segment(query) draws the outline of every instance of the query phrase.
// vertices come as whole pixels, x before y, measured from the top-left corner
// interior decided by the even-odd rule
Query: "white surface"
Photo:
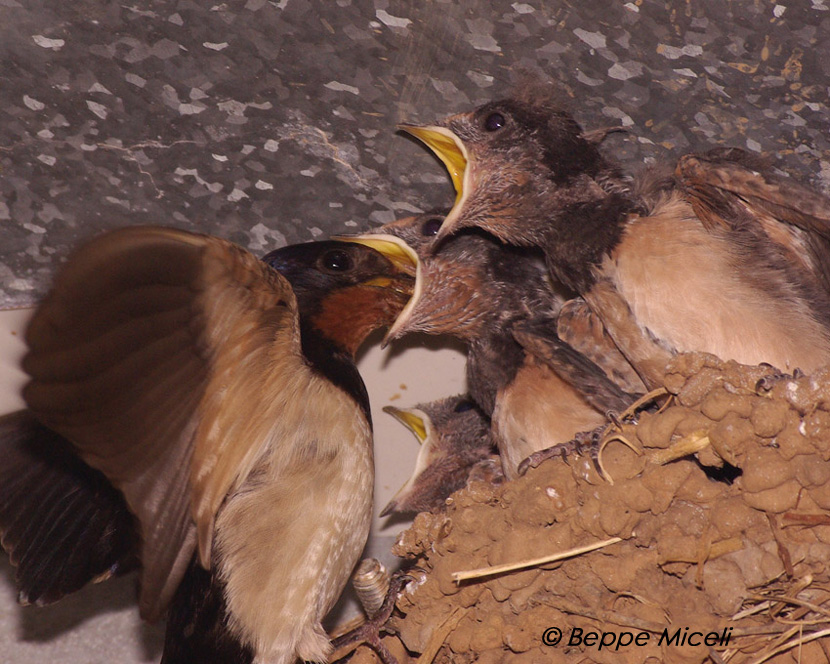
[[[25,350],[23,339],[23,330],[32,310],[18,309],[14,310],[0,311],[0,413],[5,413],[21,408],[23,403],[19,393],[19,388],[23,384],[25,377],[18,364]]]
[[[132,664],[158,662],[163,641],[163,627],[141,624],[135,603],[135,577],[131,576],[88,587],[50,607],[21,607],[17,605],[13,579],[14,572],[4,553],[0,558],[0,660],[5,664],[30,664],[52,662],[82,662],[86,664]],[[406,429],[381,410],[384,405],[406,406],[464,392],[464,357],[458,348],[427,337],[410,339],[381,351],[379,334],[361,355],[358,364],[369,391],[375,430],[376,471],[375,516],[368,549],[379,558],[383,552],[391,560],[388,550],[398,532],[407,526],[407,522],[391,518],[381,520],[376,516],[410,475],[417,454],[417,442]],[[22,332],[29,313],[25,310],[0,311],[0,414],[22,407],[18,389],[25,379],[17,364],[24,351]]]

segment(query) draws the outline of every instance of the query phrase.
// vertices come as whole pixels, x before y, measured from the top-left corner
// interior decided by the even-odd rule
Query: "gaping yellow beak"
[[[416,409],[401,409],[391,406],[384,406],[383,411],[393,416],[411,431],[417,437],[420,444],[424,443],[427,437],[427,427],[423,418],[416,413],[421,412]]]
[[[381,345],[385,346],[399,335],[406,325],[422,293],[423,281],[421,274],[421,265],[417,253],[405,242],[396,236],[385,234],[366,234],[350,236],[332,236],[334,240],[358,243],[369,247],[381,253],[399,269],[415,277],[415,284],[411,297],[387,332]]]
[[[394,511],[401,500],[405,499],[415,486],[418,478],[429,465],[434,455],[433,449],[436,443],[435,438],[430,438],[433,431],[433,426],[428,414],[416,408],[408,409],[399,409],[392,406],[385,406],[383,411],[393,416],[411,431],[417,438],[421,446],[412,475],[398,491],[390,502],[379,515],[386,516]]]
[[[467,152],[462,142],[448,129],[436,126],[420,126],[401,124],[398,128],[416,137],[428,146],[442,161],[450,174],[456,193],[456,206],[464,194],[464,177],[469,161]]]

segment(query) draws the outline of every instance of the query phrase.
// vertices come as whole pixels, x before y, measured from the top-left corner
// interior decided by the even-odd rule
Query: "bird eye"
[[[505,126],[506,120],[504,116],[500,113],[494,112],[487,116],[484,125],[485,130],[489,132],[495,132]]]
[[[439,218],[431,218],[424,222],[421,228],[421,234],[424,236],[433,236],[437,234],[442,226],[443,220]]]
[[[322,259],[322,263],[325,268],[332,271],[339,272],[347,271],[353,267],[353,262],[350,256],[343,250],[332,250],[323,255]]]
[[[465,400],[458,403],[454,409],[454,412],[459,413],[468,411],[474,408],[474,404],[470,401]]]

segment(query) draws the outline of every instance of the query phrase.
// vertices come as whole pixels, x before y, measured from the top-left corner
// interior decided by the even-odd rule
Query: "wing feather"
[[[265,381],[280,378],[261,364],[278,347],[284,364],[302,366],[296,301],[287,280],[240,247],[216,238],[163,228],[140,227],[111,232],[84,246],[71,257],[32,320],[25,336],[30,350],[23,364],[31,379],[23,391],[28,406],[44,424],[71,441],[80,456],[109,479],[123,493],[140,526],[142,545],[141,609],[145,618],[160,617],[190,563],[200,533],[199,560],[209,567],[213,520],[229,489],[243,480],[265,439],[261,425],[229,426],[238,417],[256,419],[257,404],[265,397]],[[246,403],[245,413],[226,412],[227,401]]]
[[[689,202],[705,226],[710,229],[718,226],[729,229],[745,228],[749,225],[760,231],[782,251],[792,265],[799,266],[825,292],[830,286],[830,199],[790,179],[777,175],[759,159],[740,149],[714,149],[703,154],[686,155],[679,160],[676,170],[676,174]]]
[[[640,378],[616,346],[597,315],[590,308],[582,298],[576,298],[564,303],[557,316],[556,331],[561,340],[598,365],[612,381],[625,391],[632,394],[645,392],[645,386]]]
[[[0,538],[15,567],[20,602],[43,604],[52,602],[92,581],[127,571],[136,566],[137,544],[134,521],[121,494],[98,472],[82,462],[73,451],[67,441],[38,422],[29,411],[21,411],[0,418]]]
[[[769,167],[759,159],[742,150],[735,148],[718,148],[702,154],[686,155],[678,161],[677,174],[688,191],[697,193],[704,203],[707,199],[712,201],[725,200],[730,194],[741,199],[756,210],[763,210],[780,220],[808,231],[818,233],[830,239],[830,199],[788,178],[784,178],[773,173]]]
[[[577,351],[550,332],[552,325],[540,319],[517,324],[512,331],[514,337],[527,353],[548,366],[566,383],[572,387],[584,400],[600,413],[623,410],[636,398],[623,390],[614,382],[591,360]]]

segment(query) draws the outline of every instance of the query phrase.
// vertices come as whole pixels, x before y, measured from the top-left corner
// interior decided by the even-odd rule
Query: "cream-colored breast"
[[[367,539],[371,516],[374,471],[371,432],[368,422],[350,398],[327,381],[310,372],[298,379],[292,398],[278,414],[264,452],[243,484],[225,504],[218,515],[215,542],[226,587],[231,627],[259,653],[258,662],[273,664],[295,662],[295,656],[312,661],[324,661],[331,645],[319,622],[337,599]]]
[[[521,461],[534,452],[571,440],[576,433],[591,430],[605,422],[604,416],[592,408],[577,391],[546,367],[529,360],[520,370],[513,382],[499,393],[492,418],[492,429],[500,452],[505,473],[509,479],[517,478],[517,468]]]
[[[763,288],[763,280],[750,271],[763,269],[760,265],[741,264],[724,236],[705,230],[686,203],[673,198],[651,216],[630,223],[620,244],[602,266],[601,271],[628,304],[640,326],[665,345],[677,351],[703,351],[748,364],[767,362],[781,369],[790,370],[797,367],[809,372],[830,361],[830,344],[823,328],[812,315],[807,305],[795,296],[783,297]]]

